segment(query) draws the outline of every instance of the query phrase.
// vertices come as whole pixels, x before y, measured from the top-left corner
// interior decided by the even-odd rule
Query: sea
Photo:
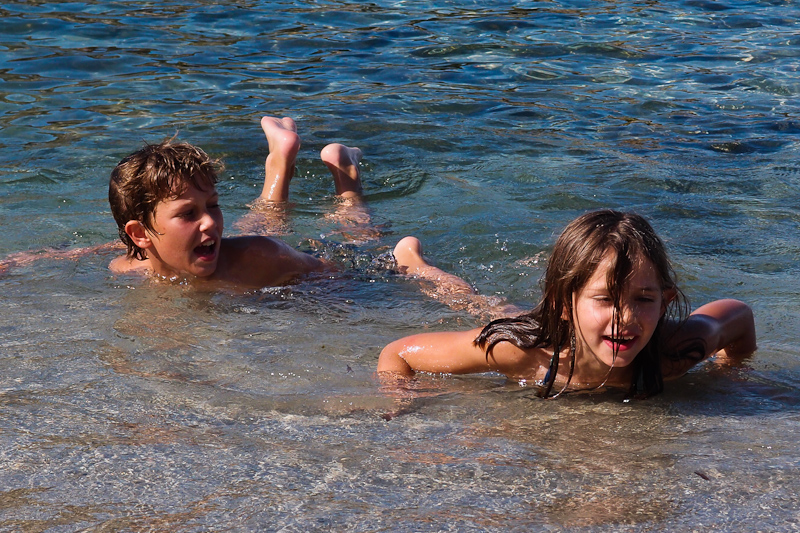
[[[351,532],[614,532],[799,531],[800,520],[800,6],[789,0],[553,0],[529,1],[320,0],[6,1],[0,7],[0,230],[0,402],[0,532],[346,531]],[[411,333],[474,328],[487,318],[432,296],[424,282],[398,273],[386,255],[404,235],[418,236],[430,262],[467,280],[481,294],[528,308],[536,305],[547,257],[560,230],[577,215],[599,207],[638,212],[648,218],[667,244],[681,287],[694,307],[722,297],[745,300],[754,310],[759,350],[739,366],[707,361],[651,399],[628,401],[613,391],[539,399],[534,388],[494,375],[421,375],[402,387],[386,385],[374,372],[383,345]],[[195,144],[225,163],[218,186],[228,235],[235,235],[263,184],[267,143],[258,121],[263,115],[294,118],[303,142],[277,234],[294,247],[330,258],[338,270],[277,288],[201,291],[189,285],[110,273],[117,231],[107,200],[109,174],[120,159],[147,144],[174,137]],[[330,141],[362,148],[360,168],[374,236],[356,240],[343,226],[332,182],[318,151]]]

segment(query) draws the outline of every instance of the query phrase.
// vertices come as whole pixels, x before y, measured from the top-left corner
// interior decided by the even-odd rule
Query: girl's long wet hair
[[[621,325],[621,294],[627,280],[642,259],[648,259],[654,267],[662,290],[675,295],[667,302],[667,308],[649,342],[633,361],[634,375],[630,393],[634,397],[644,397],[659,393],[663,388],[658,342],[665,319],[685,320],[689,304],[676,284],[674,271],[669,261],[664,244],[647,221],[639,215],[611,210],[600,210],[587,213],[573,220],[564,230],[558,239],[551,254],[542,283],[543,294],[541,302],[532,311],[513,318],[496,319],[485,326],[474,342],[485,350],[488,358],[493,347],[500,342],[507,341],[523,349],[550,347],[553,351],[549,369],[539,391],[541,397],[555,397],[565,391],[571,380],[575,364],[575,326],[573,316],[573,295],[580,292],[592,276],[601,262],[608,256],[612,262],[607,282],[608,289],[613,302],[616,320],[611,330],[619,332]],[[556,379],[561,350],[569,345],[570,368],[566,384],[556,395],[551,394]]]

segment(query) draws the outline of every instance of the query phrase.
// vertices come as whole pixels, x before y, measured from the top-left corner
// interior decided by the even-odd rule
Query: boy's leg
[[[330,171],[333,177],[335,186],[336,194],[342,198],[360,198],[362,195],[362,186],[360,178],[359,163],[362,157],[362,151],[358,148],[350,147],[337,143],[333,143],[324,147],[320,154],[322,160],[326,165]]]
[[[422,292],[456,310],[465,310],[469,313],[484,319],[517,316],[523,313],[523,309],[508,303],[503,298],[481,296],[464,280],[457,276],[446,272],[428,263],[423,257],[421,243],[417,238],[409,236],[401,239],[395,247],[393,253],[401,273],[417,277],[432,283],[434,288],[421,286]]]
[[[433,292],[438,295],[465,294],[475,294],[473,288],[465,281],[457,276],[444,271],[427,263],[422,254],[422,245],[416,237],[409,236],[400,240],[394,249],[393,253],[399,268],[402,273],[415,276],[433,282],[435,287]]]
[[[290,181],[294,174],[296,157],[301,144],[294,120],[287,117],[281,118],[265,116],[261,119],[261,126],[267,139],[269,147],[269,153],[265,162],[265,178],[263,190],[258,200],[268,202],[285,202],[288,198]]]
[[[240,234],[258,234],[277,235],[289,233],[289,229],[286,217],[286,208],[284,204],[288,198],[290,181],[295,171],[296,156],[300,148],[301,140],[297,134],[294,120],[287,117],[281,118],[265,116],[261,120],[261,126],[269,144],[269,153],[265,161],[265,173],[262,193],[251,206],[253,210],[235,222],[232,227]]]
[[[324,147],[320,154],[322,160],[330,171],[333,178],[336,193],[339,199],[335,211],[328,216],[337,221],[341,225],[340,233],[354,243],[361,243],[377,239],[381,234],[379,230],[373,226],[369,210],[363,199],[363,192],[360,174],[359,163],[362,157],[362,151],[358,148],[350,147],[337,143],[333,143]]]

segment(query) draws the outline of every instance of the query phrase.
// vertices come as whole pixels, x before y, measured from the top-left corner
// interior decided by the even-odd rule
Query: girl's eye
[[[214,204],[208,206],[208,209],[219,209],[220,207],[218,203],[214,203]]]
[[[192,218],[194,214],[194,210],[188,210],[190,211],[185,211],[179,214],[179,217],[189,219],[187,218]]]

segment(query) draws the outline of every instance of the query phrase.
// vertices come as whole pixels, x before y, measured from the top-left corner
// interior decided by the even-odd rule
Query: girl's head
[[[595,356],[609,366],[627,366],[637,358],[640,367],[645,358],[653,358],[652,340],[658,337],[658,331],[665,315],[675,316],[685,312],[685,299],[677,286],[664,244],[647,221],[639,215],[611,210],[600,210],[587,213],[573,220],[560,235],[551,254],[543,282],[543,298],[537,311],[541,327],[540,341],[558,350],[570,344],[574,346],[576,337],[581,340],[581,348],[589,350],[596,345]],[[607,347],[605,356],[597,355]],[[625,356],[616,361],[622,351]]]
[[[573,296],[579,294],[602,263],[607,266],[607,287],[618,311],[622,290],[636,269],[649,262],[654,269],[660,288],[670,301],[678,303],[674,297],[680,294],[675,281],[675,275],[668,258],[664,244],[647,221],[639,215],[611,210],[599,210],[584,214],[573,220],[564,230],[558,239],[549,260],[544,279],[543,314],[553,317],[554,324],[562,322],[563,316],[573,316]]]
[[[541,396],[549,396],[558,372],[558,362],[563,349],[569,348],[570,366],[568,385],[574,372],[577,350],[591,351],[597,359],[610,367],[619,367],[633,364],[634,378],[633,388],[637,394],[654,394],[662,389],[659,358],[654,339],[659,338],[664,316],[682,318],[689,306],[679,289],[663,243],[646,220],[639,215],[611,210],[600,210],[587,213],[573,220],[560,235],[551,254],[543,280],[543,298],[533,311],[516,318],[495,320],[484,328],[475,341],[489,352],[497,342],[507,341],[523,348],[550,348],[553,354],[548,375],[540,392]],[[640,320],[633,320],[638,313]]]

